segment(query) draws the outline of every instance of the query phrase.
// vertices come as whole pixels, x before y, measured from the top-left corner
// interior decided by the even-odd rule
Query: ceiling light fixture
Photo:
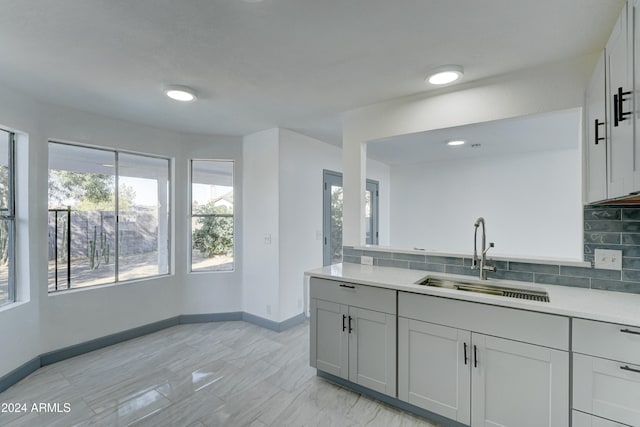
[[[452,141],[448,141],[447,144],[449,146],[459,146],[465,144],[466,141],[462,140],[450,140]]]
[[[458,65],[448,65],[439,67],[431,71],[429,75],[426,79],[427,82],[433,85],[443,85],[455,82],[456,81],[463,77],[464,74],[463,67]]]
[[[188,102],[193,101],[197,99],[195,92],[192,88],[185,86],[181,86],[174,85],[168,86],[165,90],[165,94],[171,99],[183,102]]]

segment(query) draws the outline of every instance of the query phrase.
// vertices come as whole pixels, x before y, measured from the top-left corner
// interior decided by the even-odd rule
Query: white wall
[[[343,115],[344,222],[344,244],[349,245],[361,245],[364,241],[363,202],[364,186],[363,182],[366,156],[366,142],[382,138],[435,129],[551,111],[582,107],[584,90],[597,59],[597,54],[526,70],[479,81],[457,85],[447,89],[381,103],[347,112]]]
[[[67,108],[43,104],[22,94],[0,86],[0,126],[24,133],[18,141],[18,298],[20,303],[0,308],[0,335],[5,344],[0,351],[0,376],[12,370],[39,354],[189,312],[238,311],[241,306],[241,273],[187,274],[188,226],[188,161],[191,157],[210,158],[233,158],[241,165],[241,139],[236,137],[186,135],[134,124]],[[174,198],[172,213],[176,226],[172,231],[172,251],[175,269],[170,276],[116,285],[108,285],[54,294],[47,294],[47,228],[47,139],[59,140],[159,155],[173,158]],[[236,231],[242,237],[242,227],[238,220]]]
[[[582,259],[582,222],[576,219],[582,217],[580,167],[580,155],[577,149],[545,151],[517,154],[440,162],[397,165],[391,167],[391,212],[392,246],[406,248],[420,247],[429,250],[463,254],[471,254],[473,250],[474,221],[481,216],[486,219],[487,239],[496,245],[489,254],[522,257],[560,258]]]
[[[43,278],[42,273],[47,270],[35,268],[29,260],[32,255],[31,249],[40,245],[37,234],[29,231],[29,222],[44,205],[46,218],[46,201],[43,206],[39,196],[48,187],[31,178],[41,166],[46,168],[46,158],[39,158],[36,141],[43,137],[38,127],[38,104],[5,87],[0,86],[0,127],[14,131],[31,129],[30,135],[18,134],[17,159],[26,167],[17,171],[16,194],[17,233],[19,237],[17,248],[17,255],[26,262],[19,263],[16,267],[16,282],[18,303],[0,308],[0,336],[3,344],[0,353],[0,377],[33,358],[41,353],[40,338],[41,334],[40,327],[40,294],[34,284]]]
[[[272,129],[245,136],[243,142],[243,159],[244,163],[243,176],[243,203],[244,207],[243,222],[244,227],[243,278],[243,303],[244,311],[270,320],[279,321],[279,199],[279,129]],[[267,235],[272,239],[270,245],[264,241]]]
[[[317,233],[322,233],[323,221],[323,170],[327,169],[342,173],[341,149],[323,142],[286,129],[280,129],[280,320],[288,319],[300,313],[303,308],[303,272],[323,265],[323,246],[322,237],[318,238]],[[389,204],[386,203],[389,196],[389,167],[371,159],[368,178],[379,181],[383,199],[380,204],[386,210],[380,214],[380,234],[383,243],[389,242]]]
[[[244,223],[245,235],[243,291],[243,301],[244,311],[278,322],[294,317],[303,311],[304,299],[303,281],[304,271],[322,266],[323,260],[323,241],[317,235],[323,228],[323,169],[342,172],[341,149],[310,137],[285,129],[271,129],[244,137]],[[368,178],[380,181],[381,200],[380,206],[384,208],[380,215],[381,243],[389,244],[389,166],[371,159]],[[267,232],[272,234],[272,245],[264,245],[264,236]],[[271,305],[271,315],[266,310],[266,304]]]

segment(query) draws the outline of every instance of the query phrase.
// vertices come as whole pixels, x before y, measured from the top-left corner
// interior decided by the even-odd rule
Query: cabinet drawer
[[[396,314],[396,291],[388,289],[345,282],[316,278],[311,278],[310,285],[310,298],[317,299],[383,312],[390,314]]]
[[[399,316],[448,326],[471,331],[568,351],[569,347],[569,321],[567,317],[539,313],[484,304],[403,292],[399,292],[398,301]]]
[[[572,415],[573,421],[572,426],[575,427],[628,427],[627,425],[615,422],[577,411],[574,410]]]
[[[640,366],[622,363],[600,358],[573,353],[573,403],[574,409],[621,423],[636,426],[640,426]]]
[[[640,328],[616,324],[579,319],[574,319],[573,324],[573,351],[579,353],[627,362],[640,365]]]

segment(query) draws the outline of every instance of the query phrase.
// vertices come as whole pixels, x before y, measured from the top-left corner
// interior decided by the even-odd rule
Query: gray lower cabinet
[[[311,341],[310,364],[320,370],[392,397],[396,397],[396,291],[359,285],[335,282],[319,279],[311,279]],[[391,313],[379,310],[386,306]],[[322,295],[323,299],[313,297]]]
[[[342,328],[343,323],[348,312],[348,307],[343,305],[327,301],[312,299],[311,306],[312,326],[314,324],[315,338],[312,342],[312,353],[314,353],[313,348],[315,346],[315,358],[312,359],[312,365],[323,371],[342,378],[348,378],[348,335]]]
[[[470,353],[471,333],[463,330],[401,317],[398,318],[398,397],[403,401],[465,424],[470,424],[471,397],[470,392],[471,379],[470,362]]]
[[[556,325],[549,331],[552,335],[560,330],[565,337],[563,341],[551,335],[545,344],[545,337],[535,333],[540,324],[531,323],[527,313],[517,310],[499,310],[495,307],[433,297],[399,292],[398,315],[398,395],[401,400],[470,426],[565,427],[569,425],[569,351],[495,336],[501,332],[508,336],[514,328],[542,344],[552,345],[559,340],[568,348],[568,319],[555,316],[540,319],[540,323],[549,322]]]
[[[491,336],[472,333],[474,360],[472,367],[472,382],[471,395],[472,407],[471,426],[513,426],[524,427],[569,426],[569,356],[568,352]]]
[[[580,319],[573,319],[573,406],[581,422],[577,423],[574,414],[574,426],[609,425],[615,426],[619,425],[640,426],[640,328],[631,326]]]
[[[619,423],[609,420],[574,410],[572,416],[572,426],[575,427],[631,427],[628,425]]]

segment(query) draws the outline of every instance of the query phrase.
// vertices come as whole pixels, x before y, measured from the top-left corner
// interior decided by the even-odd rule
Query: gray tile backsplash
[[[622,271],[607,270],[584,267],[530,263],[518,261],[495,261],[498,271],[488,274],[489,277],[544,284],[570,286],[633,293],[640,293],[640,206],[585,206],[584,211],[584,260],[593,263],[594,257],[594,250],[599,248],[621,250],[623,255]],[[366,255],[374,258],[374,265],[399,267],[419,270],[476,276],[478,272],[470,269],[471,258],[436,256],[407,253],[359,250],[344,246],[344,262],[360,263],[360,255]]]

